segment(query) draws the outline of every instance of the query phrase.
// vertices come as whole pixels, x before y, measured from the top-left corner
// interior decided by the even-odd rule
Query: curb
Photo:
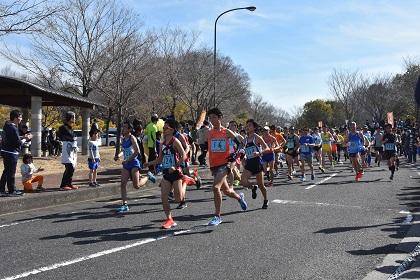
[[[48,191],[41,193],[26,194],[21,197],[10,197],[0,198],[0,215],[9,214],[17,212],[25,211],[72,203],[86,201],[104,197],[116,196],[120,197],[120,183],[111,183],[107,184],[103,184],[99,187],[92,188],[90,187],[84,186],[77,190],[71,191]],[[130,193],[147,190],[158,189],[159,183],[162,177],[160,176],[156,176],[157,182],[154,184],[148,181],[146,185],[139,189],[134,189],[130,181],[127,185],[127,192]],[[209,169],[201,169],[200,176],[203,177],[207,177],[211,174]]]

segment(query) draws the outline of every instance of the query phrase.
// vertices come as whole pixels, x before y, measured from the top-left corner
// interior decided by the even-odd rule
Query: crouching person
[[[33,163],[33,158],[31,154],[25,154],[23,157],[23,163],[21,166],[22,182],[24,187],[24,191],[27,192],[40,192],[45,190],[42,185],[43,185],[43,180],[44,180],[43,176],[39,175],[34,175],[34,174],[44,170],[44,169],[40,168],[36,168]],[[37,189],[33,189],[33,183],[37,182]]]

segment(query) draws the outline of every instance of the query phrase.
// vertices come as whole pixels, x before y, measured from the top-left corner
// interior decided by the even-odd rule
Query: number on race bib
[[[310,152],[310,147],[305,145],[302,145],[300,148],[302,153],[306,153]]]
[[[226,139],[212,139],[211,142],[211,151],[217,153],[221,153],[226,152]]]
[[[133,153],[133,151],[131,147],[129,148],[124,148],[123,152],[123,156],[124,160],[128,160]]]
[[[247,147],[245,150],[246,155],[247,159],[251,159],[255,157],[254,153],[257,152],[258,152],[257,147],[255,146],[249,146],[251,147]]]
[[[395,144],[393,143],[386,143],[384,146],[386,151],[395,151]]]
[[[162,165],[163,169],[168,169],[175,166],[175,162],[174,155],[172,154],[167,154],[163,156]]]

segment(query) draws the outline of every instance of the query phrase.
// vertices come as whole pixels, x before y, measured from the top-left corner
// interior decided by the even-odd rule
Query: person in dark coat
[[[23,192],[16,190],[15,179],[16,168],[21,147],[25,143],[31,140],[32,136],[32,133],[27,133],[23,136],[19,136],[19,125],[22,120],[22,113],[18,110],[12,110],[10,113],[10,120],[5,122],[3,129],[2,135],[1,150],[1,155],[3,159],[4,169],[0,181],[0,196],[19,196],[23,195]],[[8,193],[4,191],[7,183]]]

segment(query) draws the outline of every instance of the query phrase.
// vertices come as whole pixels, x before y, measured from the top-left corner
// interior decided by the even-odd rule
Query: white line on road
[[[327,181],[329,180],[338,174],[339,173],[335,173],[330,176],[322,180],[321,181],[307,187],[304,189],[308,190]]]
[[[131,244],[102,251],[82,257],[58,263],[43,267],[38,268],[13,276],[0,279],[1,280],[13,280],[18,279],[25,278],[31,275],[35,275],[44,272],[53,270],[92,259],[101,257],[107,255],[125,250],[143,245],[178,235],[184,234],[193,230],[191,228],[186,230],[182,230],[174,232],[154,238],[148,238]]]
[[[33,220],[29,220],[20,222],[15,222],[8,224],[0,225],[0,229],[1,228],[9,227],[17,225],[24,224],[37,221],[42,220],[40,219],[31,219]]]
[[[347,208],[360,209],[372,211],[376,211],[379,209],[361,206],[353,205],[349,205],[337,204],[320,202],[300,201],[286,200],[282,200],[276,199],[271,201],[272,203],[281,204],[292,204],[296,205],[317,206],[327,206],[336,207]],[[399,211],[398,209],[386,208],[388,209],[381,209],[382,212],[384,210],[389,211],[393,211],[391,212]],[[401,215],[402,214],[406,214],[411,213],[408,215],[411,215],[416,214],[406,211],[400,211]],[[405,221],[408,222],[408,221],[411,223],[411,219],[410,222],[408,216]]]

